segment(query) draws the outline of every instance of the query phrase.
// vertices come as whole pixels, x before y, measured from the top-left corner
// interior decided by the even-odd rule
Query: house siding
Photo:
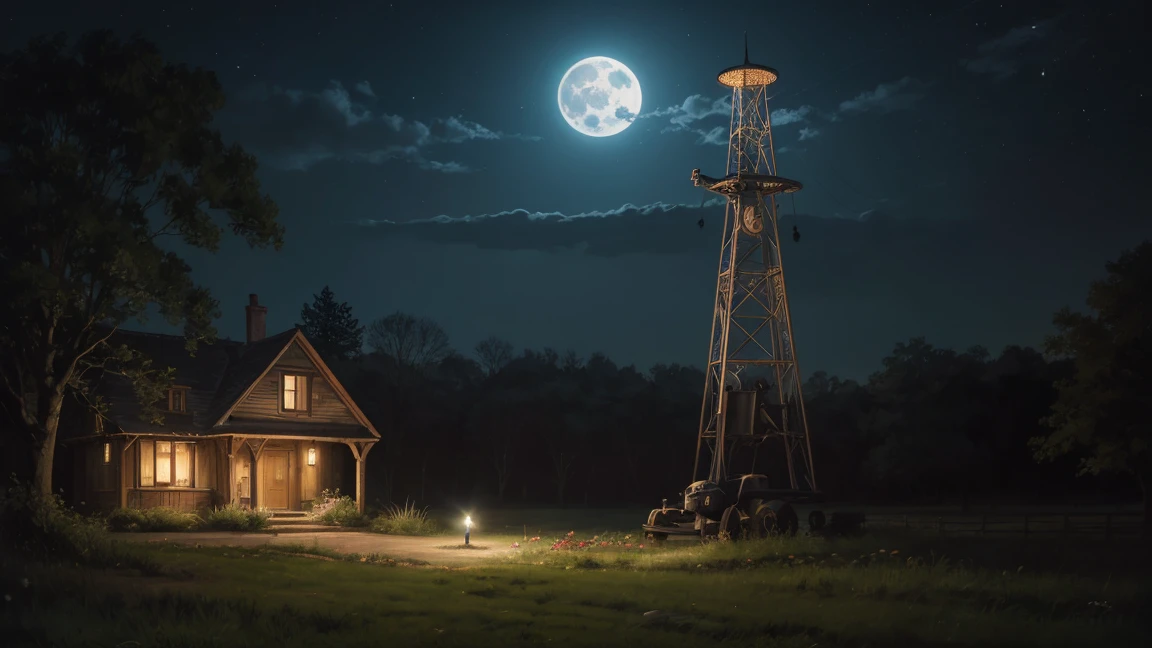
[[[232,410],[231,417],[235,420],[287,420],[356,425],[360,423],[328,382],[323,378],[298,345],[294,343],[266,375],[259,382],[249,395]],[[310,412],[280,412],[280,383],[282,373],[300,372],[310,376]]]

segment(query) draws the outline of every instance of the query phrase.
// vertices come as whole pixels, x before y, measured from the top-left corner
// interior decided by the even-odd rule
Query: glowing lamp
[[[464,539],[465,545],[469,545],[470,541],[470,528],[472,525],[472,521],[470,516],[466,516],[464,523],[465,525],[465,532]]]
[[[316,458],[317,452],[315,447],[309,447],[307,453],[307,466],[316,466]]]

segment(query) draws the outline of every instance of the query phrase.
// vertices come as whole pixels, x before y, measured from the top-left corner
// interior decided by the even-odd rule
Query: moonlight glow
[[[558,91],[558,102],[561,114],[574,129],[584,134],[597,137],[605,137],[620,133],[634,121],[640,110],[642,98],[640,85],[637,78],[628,67],[613,59],[599,56],[584,59],[573,65],[562,78]]]

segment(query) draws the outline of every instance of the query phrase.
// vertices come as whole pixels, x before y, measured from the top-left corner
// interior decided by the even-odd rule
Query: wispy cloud
[[[359,82],[355,85],[355,89],[360,93],[369,97],[376,97],[376,96],[369,82],[367,80]]]
[[[966,69],[974,74],[987,75],[996,80],[1004,80],[1016,75],[1024,63],[1042,56],[1036,47],[1053,32],[1056,18],[1016,27],[997,37],[981,43],[977,48],[977,58],[961,60]]]
[[[703,239],[697,220],[705,218],[707,234],[716,232],[724,213],[724,198],[712,198],[702,203],[684,204],[657,202],[643,205],[625,204],[613,209],[575,213],[543,212],[517,209],[485,214],[457,216],[442,215],[397,222],[393,220],[369,218],[353,221],[357,238],[368,236],[477,246],[481,248],[510,250],[523,249],[549,250],[578,248],[593,256],[616,256],[639,253],[679,253],[699,248]]]
[[[910,76],[906,76],[897,81],[889,83],[881,83],[875,89],[861,93],[852,99],[841,102],[839,109],[841,113],[850,113],[875,112],[886,113],[910,108],[922,98],[926,84]]]
[[[660,133],[689,132],[697,135],[697,142],[701,144],[728,146],[728,126],[716,126],[709,128],[697,126],[697,122],[713,118],[729,118],[731,114],[731,101],[729,96],[712,99],[696,94],[688,97],[679,105],[658,109],[639,115],[640,119],[655,118],[665,118],[669,124],[662,129]],[[815,110],[812,106],[804,105],[797,108],[779,108],[771,112],[772,125],[777,127],[806,121]]]
[[[425,170],[444,173],[465,173],[471,170],[466,164],[457,161],[437,159],[455,145],[473,141],[517,140],[538,141],[540,137],[496,130],[458,116],[425,120],[417,120],[373,109],[375,95],[367,81],[356,84],[354,97],[340,81],[333,81],[319,92],[263,86],[251,89],[242,99],[240,110],[231,113],[231,121],[239,122],[238,131],[243,132],[244,144],[256,151],[264,163],[286,170],[306,170],[324,161],[338,161],[382,164],[391,161],[405,161]]]
[[[926,84],[912,77],[905,77],[894,82],[879,84],[876,88],[861,93],[852,99],[841,102],[836,111],[826,112],[806,104],[795,107],[784,107],[773,109],[769,115],[774,128],[796,124],[803,125],[798,132],[798,141],[814,139],[822,134],[822,130],[812,125],[816,118],[828,123],[841,121],[842,116],[870,112],[884,113],[910,108],[923,97]],[[664,133],[687,132],[696,134],[698,144],[728,146],[728,127],[720,125],[709,128],[699,123],[712,118],[718,121],[721,116],[728,118],[731,114],[731,103],[729,98],[708,99],[700,95],[692,95],[679,105],[654,110],[639,116],[643,118],[665,118],[669,123],[659,132]]]

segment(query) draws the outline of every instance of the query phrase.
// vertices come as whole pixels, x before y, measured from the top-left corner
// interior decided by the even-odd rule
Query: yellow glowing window
[[[170,485],[172,472],[171,468],[172,456],[172,442],[157,442],[155,451],[156,461],[155,481],[157,485]]]
[[[192,452],[190,451],[189,444],[183,443],[176,443],[173,465],[175,478],[174,485],[181,487],[190,487],[192,483]]]
[[[143,487],[151,487],[155,485],[155,472],[154,443],[151,441],[143,441],[140,445],[140,485]]]
[[[283,378],[282,387],[282,409],[286,411],[306,411],[309,409],[308,386],[308,376],[284,374]]]
[[[190,442],[142,441],[140,445],[140,487],[166,487],[195,487],[195,444]]]
[[[111,444],[107,442],[103,444],[103,463],[108,464],[111,462]]]

